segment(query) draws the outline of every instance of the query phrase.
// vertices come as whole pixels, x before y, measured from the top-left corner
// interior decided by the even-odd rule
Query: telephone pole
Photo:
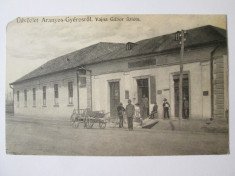
[[[180,57],[180,67],[179,84],[179,126],[181,130],[182,127],[182,115],[183,103],[183,99],[182,95],[183,95],[182,89],[183,77],[183,65],[184,49],[184,43],[186,39],[185,38],[186,31],[182,30],[177,32],[176,31],[176,35],[175,37],[176,41],[179,41],[180,46],[181,44]]]

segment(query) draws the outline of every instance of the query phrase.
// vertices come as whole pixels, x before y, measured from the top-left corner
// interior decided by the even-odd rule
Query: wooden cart
[[[74,109],[73,114],[72,114],[70,119],[72,124],[73,128],[78,128],[80,124],[83,124],[83,127],[88,129],[93,127],[95,123],[99,125],[99,128],[104,129],[106,126],[106,120],[108,117],[109,113],[105,113],[101,111],[91,111],[88,109],[79,109],[81,110]]]

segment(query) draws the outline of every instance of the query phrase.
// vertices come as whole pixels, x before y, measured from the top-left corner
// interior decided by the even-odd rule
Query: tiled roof
[[[169,34],[143,40],[135,43],[135,44],[131,50],[126,50],[125,46],[121,48],[105,55],[106,56],[96,58],[92,61],[94,62],[110,60],[114,59],[131,57],[136,56],[154,53],[159,53],[175,49],[180,48],[180,46],[175,40],[175,33],[171,33],[173,34]],[[215,42],[226,41],[227,36],[226,31],[227,30],[221,29],[213,26],[207,25],[209,26],[205,26],[188,30],[186,36],[185,47],[189,47],[198,46],[209,43]]]
[[[179,48],[180,46],[175,40],[175,32],[170,34],[164,35],[148,39],[143,40],[136,42],[130,50],[126,50],[125,44],[106,43],[102,42],[71,53],[65,55],[49,61],[45,64],[26,75],[10,84],[20,83],[19,82],[40,76],[68,69],[77,67],[82,65],[93,64],[99,62],[101,62],[118,59],[130,57],[155,53],[159,53]],[[216,42],[223,42],[227,40],[227,35],[226,30],[209,25],[188,30],[187,31],[185,45],[185,47],[189,47],[198,46],[205,44]]]
[[[96,58],[118,49],[121,47],[125,46],[125,44],[117,43],[111,43],[101,42],[96,44],[95,44],[77,51],[67,54],[51,60],[47,62],[43,65],[41,66],[29,73],[12,83],[10,84],[15,84],[29,79],[57,72],[77,67],[83,65],[87,63],[90,63]]]

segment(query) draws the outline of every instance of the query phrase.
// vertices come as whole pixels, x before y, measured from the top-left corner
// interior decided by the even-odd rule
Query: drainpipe
[[[10,83],[9,86],[13,91],[13,115],[14,113],[14,89]]]
[[[214,69],[213,62],[213,56],[215,52],[218,48],[220,45],[219,43],[212,51],[210,57],[210,64],[211,70],[210,68],[210,73],[211,81],[210,79],[211,85],[211,120],[214,120],[214,77],[213,73]]]

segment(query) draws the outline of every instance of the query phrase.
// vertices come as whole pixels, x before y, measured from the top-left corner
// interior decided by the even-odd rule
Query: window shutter
[[[150,76],[150,89],[151,95],[150,93],[151,97],[150,96],[151,99],[151,104],[154,104],[156,101],[156,83],[155,76]]]

